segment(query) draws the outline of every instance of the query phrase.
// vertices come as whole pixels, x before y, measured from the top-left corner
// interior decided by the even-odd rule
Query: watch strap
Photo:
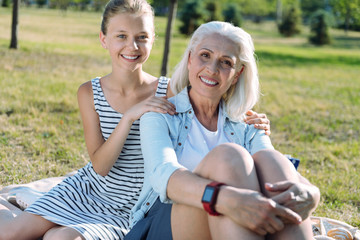
[[[214,190],[211,197],[211,201],[209,202],[202,201],[203,207],[205,211],[209,213],[209,215],[213,216],[217,216],[222,215],[215,210],[215,205],[217,201],[218,194],[221,186],[226,184],[219,182],[214,181],[208,184],[207,184],[206,188],[211,187],[214,189]],[[205,188],[204,195],[206,190]]]

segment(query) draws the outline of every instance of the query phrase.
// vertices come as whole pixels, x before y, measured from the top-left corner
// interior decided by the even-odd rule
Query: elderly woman
[[[249,34],[239,28],[225,22],[210,22],[200,26],[193,35],[186,51],[172,78],[172,89],[177,95],[169,100],[176,105],[177,114],[146,113],[141,119],[140,127],[142,148],[145,162],[145,183],[137,203],[132,211],[131,222],[134,226],[125,239],[282,239],[312,239],[312,232],[309,216],[318,203],[320,195],[318,189],[297,173],[294,167],[286,157],[274,149],[269,138],[264,132],[244,123],[244,114],[257,103],[259,92],[259,84],[252,40]]]

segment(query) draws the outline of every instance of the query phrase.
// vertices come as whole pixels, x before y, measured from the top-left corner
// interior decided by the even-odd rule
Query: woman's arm
[[[141,133],[141,141],[145,164],[145,178],[150,180],[152,186],[155,192],[159,193],[161,201],[165,202],[170,199],[176,203],[201,209],[203,209],[201,201],[205,186],[213,180],[223,181],[211,175],[203,175],[198,172],[194,173],[186,169],[178,163],[173,144],[170,137],[169,132],[171,131],[164,116],[154,113],[146,113],[141,119],[140,125]],[[278,217],[285,218],[294,223],[298,223],[299,216],[291,210],[280,205],[256,191],[228,186],[225,186],[220,189],[216,210],[232,219],[237,223],[252,230],[264,229],[264,227],[259,228],[257,227],[267,225],[268,221],[280,223]],[[252,216],[251,221],[245,219],[244,216]],[[216,170],[210,170],[214,173],[219,172]],[[220,158],[216,161],[223,161]]]

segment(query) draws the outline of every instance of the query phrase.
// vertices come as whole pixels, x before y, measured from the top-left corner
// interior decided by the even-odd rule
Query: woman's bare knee
[[[216,147],[206,155],[204,159],[200,163],[197,167],[194,172],[195,173],[209,179],[220,181],[224,182],[233,186],[239,186],[246,187],[246,185],[238,185],[247,182],[256,181],[256,173],[254,169],[254,164],[251,156],[246,149],[237,144],[231,143],[225,143],[227,144],[222,144]]]
[[[255,164],[259,177],[264,177],[271,182],[287,180],[295,180],[299,179],[297,177],[296,170],[291,162],[281,153],[275,150],[271,150],[267,149],[268,150],[262,150],[254,154],[253,157]]]

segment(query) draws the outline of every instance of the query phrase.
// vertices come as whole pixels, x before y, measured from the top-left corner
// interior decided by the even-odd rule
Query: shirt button
[[[151,204],[148,202],[145,204],[148,206]]]
[[[234,132],[231,132],[231,135],[234,135]]]
[[[187,125],[186,127],[185,125],[185,129],[188,129]]]
[[[179,143],[177,144],[180,146],[183,144]]]
[[[193,112],[190,110],[189,113],[190,114]]]

